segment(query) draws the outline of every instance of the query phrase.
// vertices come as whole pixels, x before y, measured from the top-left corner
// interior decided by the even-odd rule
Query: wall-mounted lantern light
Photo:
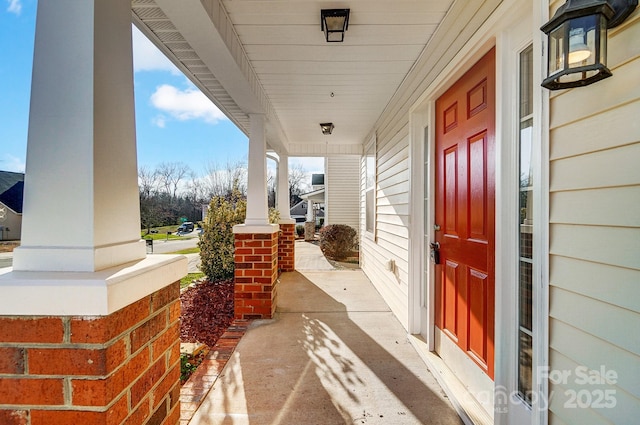
[[[541,29],[548,37],[548,77],[541,83],[544,88],[554,90],[585,86],[611,76],[611,71],[606,67],[607,51],[607,29],[612,28],[620,24],[631,14],[638,4],[638,0],[567,0]]]
[[[330,135],[332,132],[334,128],[334,127],[333,123],[322,123],[320,124],[321,130],[323,135]]]
[[[326,42],[343,42],[345,32],[348,28],[349,15],[350,9],[323,9],[321,12],[321,29],[324,31]]]

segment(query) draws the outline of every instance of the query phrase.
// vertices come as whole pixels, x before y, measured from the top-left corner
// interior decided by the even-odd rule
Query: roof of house
[[[305,216],[307,212],[307,201],[302,201],[294,205],[290,210],[290,214],[292,217],[299,216]],[[316,217],[324,217],[324,210],[321,209],[316,211]]]
[[[309,198],[312,202],[319,203],[324,203],[325,201],[325,190],[326,189],[322,188],[316,190],[299,195],[303,200],[309,200]]]
[[[13,211],[20,214],[22,214],[24,183],[24,173],[19,173],[4,171],[0,171],[0,202],[4,204]]]

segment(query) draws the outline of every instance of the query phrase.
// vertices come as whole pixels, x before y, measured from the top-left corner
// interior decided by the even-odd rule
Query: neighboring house
[[[325,163],[325,188],[326,192],[325,199],[325,208],[326,214],[325,225],[334,224],[343,224],[348,225],[354,229],[360,235],[360,163],[361,157],[353,155],[346,155],[326,158]]]
[[[308,199],[304,199],[299,202],[290,209],[290,217],[298,223],[304,223],[307,218],[307,211]],[[319,224],[321,218],[324,219],[325,215],[324,207],[320,206],[314,213],[316,218],[317,223]]]
[[[291,218],[293,219],[298,223],[302,223],[315,220],[316,225],[320,225],[321,219],[324,223],[325,211],[325,179],[324,174],[311,174],[311,191],[300,195],[301,201],[291,207],[290,212]],[[312,207],[311,211],[308,209],[310,204]]]
[[[23,190],[24,192],[24,174],[14,172],[0,171],[0,240],[19,240],[21,236],[22,222]]]
[[[291,231],[287,191],[288,157],[326,156],[327,222],[332,218],[332,187],[360,183],[355,202],[359,207],[360,265],[406,331],[408,337],[468,424],[630,424],[640,411],[640,131],[640,11],[633,0],[614,2],[634,6],[628,19],[605,35],[608,45],[586,50],[597,26],[578,26],[552,41],[551,54],[566,52],[548,67],[573,66],[575,53],[583,53],[578,79],[594,73],[581,67],[602,51],[613,76],[597,83],[554,92],[540,86],[547,75],[548,37],[539,30],[564,3],[560,0],[459,0],[342,2],[353,7],[344,43],[326,43],[320,24],[321,2],[204,0],[136,0],[110,2],[109,13],[101,13],[104,1],[78,8],[80,2],[39,2],[28,147],[29,187],[22,246],[14,252],[14,272],[3,275],[0,314],[40,318],[61,323],[71,314],[83,316],[109,315],[178,280],[186,268],[183,259],[145,259],[144,245],[140,245],[130,20],[249,137],[247,221],[235,229],[240,239],[260,246],[279,232],[267,222],[266,156],[270,150],[278,154],[281,224]],[[31,380],[11,377],[2,384],[11,386],[0,399],[3,406]],[[70,385],[59,385],[61,411],[86,411],[86,403],[70,407]],[[91,416],[129,403],[125,397],[91,408]],[[104,350],[104,341],[123,341],[104,331],[81,334],[109,337],[92,345]],[[131,266],[110,283],[101,272]],[[67,351],[69,329],[59,325],[57,338]],[[58,271],[85,273],[69,286]],[[75,226],[68,228],[68,211],[82,211]],[[41,416],[53,410],[49,405],[36,409],[28,401],[26,409],[34,409]],[[254,273],[272,282],[278,270]],[[330,174],[347,169],[354,172],[333,181]],[[26,343],[27,350],[42,343],[37,340]],[[53,199],[65,208],[50,208]],[[332,167],[342,160],[353,165]],[[31,278],[41,283],[34,292]]]
[[[321,217],[324,225],[335,224],[345,224],[351,226],[359,235],[360,231],[360,204],[359,195],[360,185],[359,181],[360,175],[360,155],[347,155],[343,156],[329,157],[325,159],[325,174],[313,174],[311,184],[312,188],[311,192],[300,195],[303,201],[292,207],[290,214],[298,222],[306,221],[307,211],[307,205],[309,201],[318,206],[315,210],[316,221],[318,225]]]

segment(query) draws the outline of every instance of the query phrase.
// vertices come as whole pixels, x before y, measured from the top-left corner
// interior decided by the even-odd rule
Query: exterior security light
[[[349,15],[350,9],[323,9],[321,12],[321,29],[324,31],[326,42],[343,42],[345,32],[348,28]]]
[[[607,42],[607,29],[612,28],[622,23],[634,10],[638,4],[638,0],[568,0],[541,29],[548,36],[548,77],[542,82],[542,86],[550,90],[556,90],[589,85],[612,75],[611,71],[606,66]]]
[[[334,128],[334,127],[333,123],[322,123],[320,124],[321,130],[323,135],[330,135],[332,132]]]

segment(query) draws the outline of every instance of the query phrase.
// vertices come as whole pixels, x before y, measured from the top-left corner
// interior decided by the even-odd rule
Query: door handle
[[[440,246],[439,242],[431,242],[430,245],[430,257],[432,262],[436,265],[440,264]]]

